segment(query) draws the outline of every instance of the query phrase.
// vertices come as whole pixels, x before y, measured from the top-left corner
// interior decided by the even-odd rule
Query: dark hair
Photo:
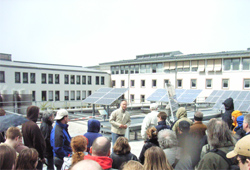
[[[0,169],[12,169],[13,165],[15,166],[16,156],[16,151],[10,146],[6,144],[1,144],[0,147]]]
[[[244,163],[245,165],[246,159],[249,159],[250,161],[250,157],[245,156],[241,155],[237,155],[238,159],[239,157],[243,165]]]
[[[119,155],[127,154],[131,152],[130,151],[131,149],[127,138],[123,137],[118,137],[113,147],[113,152]]]
[[[182,121],[180,121],[179,124],[179,130],[185,133],[188,133],[190,129],[190,123],[184,120]]]
[[[110,150],[111,144],[110,140],[108,138],[104,137],[99,137],[95,139],[92,145],[92,154],[94,154],[98,156],[107,156]]]
[[[162,119],[164,122],[167,118],[167,114],[164,112],[159,112],[157,116],[158,117]]]
[[[72,155],[72,165],[73,165],[78,162],[82,160],[83,160],[84,156],[85,156],[84,152],[87,148],[87,141],[85,137],[81,135],[79,135],[71,139],[71,143],[70,143],[72,150],[73,154]]]
[[[35,170],[36,169],[35,164],[37,160],[38,162],[38,151],[37,153],[36,149],[32,148],[26,148],[28,149],[23,149],[20,153],[18,157],[17,163],[16,166],[16,170],[31,169]]]

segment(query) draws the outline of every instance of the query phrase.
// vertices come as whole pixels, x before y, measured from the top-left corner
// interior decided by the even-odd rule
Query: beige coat
[[[191,119],[187,118],[187,113],[184,107],[180,107],[177,111],[176,116],[178,120],[176,121],[172,128],[172,130],[176,132],[176,133],[178,132],[179,122],[184,121],[184,120],[190,123],[190,127],[193,123]]]
[[[123,128],[119,128],[119,127],[122,123],[122,125],[127,125],[128,128],[131,122],[130,118],[130,114],[126,111],[124,111],[120,108],[116,110],[112,112],[110,117],[109,121],[111,124],[111,132],[114,133],[122,135],[124,135],[126,131],[127,130]]]

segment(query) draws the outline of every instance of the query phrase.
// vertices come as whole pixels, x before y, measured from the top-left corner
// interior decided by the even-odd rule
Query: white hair
[[[158,106],[158,104],[154,103],[153,102],[150,106],[150,110],[157,110]]]

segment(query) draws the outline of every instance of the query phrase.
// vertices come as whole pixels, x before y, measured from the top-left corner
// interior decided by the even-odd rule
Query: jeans
[[[115,143],[118,137],[123,136],[124,138],[124,135],[116,134],[117,133],[112,133],[112,145],[114,146]]]

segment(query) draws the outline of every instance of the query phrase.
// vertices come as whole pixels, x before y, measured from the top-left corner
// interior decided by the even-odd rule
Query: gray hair
[[[234,145],[236,142],[234,138],[233,139],[233,134],[228,127],[227,123],[222,120],[219,120],[215,118],[211,118],[207,126],[208,140],[208,142],[212,147],[217,148],[225,146],[228,142],[230,142]]]
[[[244,122],[248,124],[249,127],[250,125],[250,114],[248,114],[244,116]]]
[[[203,118],[203,113],[199,111],[198,111],[196,112],[195,112],[194,116],[199,118]]]
[[[177,134],[173,131],[168,129],[164,129],[158,132],[158,140],[159,144],[162,149],[170,148],[174,147],[178,145],[178,141],[176,135]]]
[[[157,110],[158,106],[158,104],[154,103],[153,102],[150,106],[150,110]]]
[[[47,119],[53,115],[54,115],[54,111],[44,111],[43,116],[44,119]]]

